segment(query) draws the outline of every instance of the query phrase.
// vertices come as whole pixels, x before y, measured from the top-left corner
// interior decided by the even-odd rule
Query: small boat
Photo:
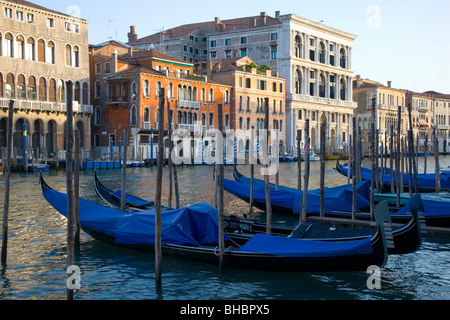
[[[419,193],[425,193],[434,192],[436,189],[436,178],[435,174],[417,174],[417,181]],[[443,191],[450,191],[450,174],[440,174],[441,190]],[[381,192],[390,192],[391,175],[390,172],[391,172],[389,168],[383,168],[386,173],[383,179],[384,188]],[[372,169],[361,167],[361,179],[365,181],[371,181],[372,177]],[[337,160],[336,169],[341,175],[347,176],[349,171],[349,167],[348,163],[341,166]],[[404,174],[404,185],[406,190],[409,190],[409,178],[408,174]],[[392,171],[394,187],[396,184],[397,179],[396,172]],[[379,169],[379,176],[381,179],[381,169]],[[414,174],[413,176],[412,186],[414,187]],[[352,171],[350,168],[350,176],[352,176]]]
[[[279,162],[285,163],[288,162],[295,162],[297,159],[297,157],[290,155],[281,155],[279,158]]]
[[[310,155],[309,158],[310,162],[320,161],[321,159],[319,155],[318,157],[314,151],[310,151]],[[301,157],[302,161],[306,161],[306,157],[303,153]]]
[[[45,171],[49,171],[50,169],[50,165],[40,164],[36,164],[34,165],[28,165],[28,172],[34,172]]]
[[[387,203],[383,202],[374,210],[378,228],[373,236],[353,241],[318,241],[275,236],[275,235],[260,234],[247,238],[232,238],[226,234],[224,238],[226,249],[223,254],[224,265],[228,267],[259,270],[285,272],[367,271],[368,266],[384,267],[388,258],[386,235],[384,224],[388,210]],[[178,210],[165,210],[161,212],[162,256],[169,256],[212,264],[219,264],[218,243],[218,210],[207,204],[198,204]],[[79,207],[79,216],[82,229],[94,238],[108,244],[154,254],[155,230],[155,213],[153,209],[147,211],[126,213],[122,211],[100,205],[80,198]],[[40,182],[44,198],[62,215],[67,216],[67,195],[53,190],[43,179],[41,174]]]

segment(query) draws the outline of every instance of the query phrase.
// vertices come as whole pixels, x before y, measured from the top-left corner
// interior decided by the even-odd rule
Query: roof
[[[49,12],[61,15],[72,18],[74,18],[74,16],[71,16],[67,14],[50,9],[33,3],[27,1],[21,0],[2,0],[0,1],[10,2],[8,3],[24,6],[26,6],[40,10]],[[76,18],[83,21],[85,21],[87,20],[80,18]]]
[[[98,48],[103,47],[107,45],[112,44],[113,42],[117,44],[126,48],[132,48],[129,45],[119,41],[115,40],[110,40],[108,41],[94,45],[91,46],[94,48]]]
[[[181,63],[189,65],[193,65],[190,63],[184,60],[165,54],[155,50],[145,50],[134,48],[133,49],[132,57],[129,52],[125,54],[120,55],[119,58],[126,61],[133,60],[155,59],[159,59],[166,60],[174,62]]]
[[[205,29],[206,33],[204,34],[210,34],[230,31],[234,31],[278,25],[282,23],[277,19],[269,16],[265,16],[266,21],[265,24],[261,24],[262,15],[257,16],[240,18],[225,20],[221,20],[217,18],[213,21],[202,22],[182,25],[151,35],[138,39],[135,43],[140,43],[157,42],[164,38],[180,38],[192,34],[199,29]],[[217,24],[222,26],[220,28],[216,28]]]

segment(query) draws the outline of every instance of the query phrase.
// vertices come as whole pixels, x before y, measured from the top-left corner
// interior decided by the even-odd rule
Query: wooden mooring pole
[[[225,251],[224,226],[224,164],[224,160],[223,143],[216,142],[216,159],[220,158],[219,159],[219,163],[217,164],[218,182],[216,179],[215,183],[218,184],[218,228],[219,250],[219,271],[221,274],[224,270],[224,255]],[[223,124],[223,105],[219,103],[218,108],[218,123],[219,129],[221,136],[221,141],[223,141],[223,136],[224,131]]]
[[[309,123],[309,119],[306,119],[305,128],[305,160],[304,185],[302,197],[302,203],[300,219],[300,224],[306,224],[306,218],[307,195],[309,183],[310,163],[310,151],[311,149],[309,135],[309,129],[310,125]]]
[[[297,189],[301,191],[302,189],[302,178],[301,174],[302,170],[302,167],[301,162],[302,164],[301,156],[302,158],[301,149],[301,130],[297,130],[297,157],[298,161],[297,165],[298,167],[298,173],[297,180],[298,178],[297,185]]]
[[[13,109],[14,105],[14,101],[10,100],[9,104],[8,115],[8,124],[6,138],[6,156],[4,164],[4,182],[5,186],[4,193],[3,218],[2,233],[2,244],[1,261],[2,265],[6,265],[7,261],[7,255],[8,233],[9,208],[10,192],[10,184],[11,162],[12,140],[12,135],[13,117],[14,111]]]
[[[161,88],[159,91],[159,102],[158,137],[158,152],[157,173],[156,184],[155,207],[155,276],[156,288],[159,292],[162,288],[162,255],[161,232],[161,211],[162,203],[161,205],[162,193],[162,185],[164,149],[164,118],[165,96],[165,89]]]
[[[436,187],[436,191],[437,193],[441,192],[440,170],[439,157],[439,143],[436,128],[436,126],[433,126],[434,146],[433,151],[434,149],[435,167],[435,171]]]
[[[324,218],[325,212],[325,207],[324,202],[325,204],[325,163],[326,141],[326,122],[325,119],[322,123],[320,130],[320,148],[321,152],[320,159],[320,216]]]
[[[81,151],[80,130],[77,128],[75,131],[75,145],[74,168],[74,246],[77,251],[80,247],[80,238],[81,228],[79,214],[79,208],[80,186],[80,175],[81,155]]]
[[[267,171],[264,177],[265,184],[266,206],[267,221],[266,224],[267,229],[266,232],[269,236],[272,232],[272,209],[270,195],[271,194],[270,189],[270,178]],[[268,160],[269,142],[269,98],[265,98],[265,105],[264,110],[265,112],[264,127],[266,131],[266,146],[265,155]],[[269,168],[269,164],[267,164],[266,167]]]
[[[67,198],[67,268],[68,268],[74,265],[74,197],[72,168],[73,166],[73,145],[74,141],[73,132],[73,84],[70,80],[66,82],[67,98],[67,111],[66,134],[66,176]],[[74,289],[69,286],[67,288],[67,300],[73,300],[74,296]],[[68,278],[69,274],[67,274]]]
[[[121,198],[121,211],[125,211],[126,207],[126,173],[127,167],[128,147],[128,129],[125,129],[124,132],[123,152],[122,163],[122,177]]]
[[[249,162],[250,162],[250,176],[251,180],[250,187],[250,209],[249,211],[251,217],[253,214],[254,191],[254,185],[255,165],[255,142],[254,138],[255,134],[255,129],[253,125],[252,127],[251,134]]]
[[[172,117],[170,107],[170,103],[171,102],[167,101],[167,114],[168,122],[167,120],[168,126],[168,136],[169,154],[168,159],[169,181],[169,187],[168,204],[168,208],[172,207],[173,182],[173,177],[172,156],[172,152],[173,148],[172,139]]]

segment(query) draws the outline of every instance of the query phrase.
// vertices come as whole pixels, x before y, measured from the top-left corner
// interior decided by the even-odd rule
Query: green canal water
[[[162,276],[163,290],[159,296],[155,290],[154,267],[154,256],[108,246],[100,243],[83,233],[80,253],[75,260],[81,271],[81,288],[75,292],[75,299],[80,300],[258,300],[395,300],[450,300],[450,235],[443,235],[426,237],[420,250],[413,254],[398,256],[390,256],[387,264],[381,271],[381,289],[369,289],[367,285],[369,274],[361,272],[321,273],[275,273],[230,269],[221,274],[216,266],[163,257]],[[0,271],[0,300],[66,300],[66,219],[54,210],[43,198],[38,181],[39,174],[13,174],[11,178],[11,190],[8,253],[8,263]],[[180,193],[182,207],[201,202],[213,204],[214,198],[212,175],[212,168],[207,166],[192,166],[179,168]],[[155,192],[156,168],[130,168],[127,172],[127,191],[145,199],[153,199]],[[81,197],[103,204],[95,193],[93,185],[93,172],[83,172],[80,181]],[[281,163],[280,184],[287,186],[296,187],[296,163]],[[248,212],[248,204],[225,192],[225,210],[230,213],[240,214]],[[326,186],[331,187],[344,184],[348,181],[334,170],[335,163],[331,161],[326,163]],[[65,173],[53,171],[44,174],[46,181],[56,190],[65,192]],[[103,183],[113,189],[120,188],[121,171],[100,171],[99,176]],[[319,163],[312,163],[310,189],[319,188]],[[276,223],[292,225],[297,222],[298,217],[274,216]],[[164,170],[163,203],[167,205],[168,187],[168,175]],[[0,202],[3,209],[4,182],[0,177]],[[450,157],[441,157],[441,165],[450,165]],[[232,167],[226,167],[226,178],[232,179]],[[428,158],[428,169],[433,172],[434,159]],[[247,174],[250,168],[241,165],[238,170]],[[263,219],[265,213],[259,212],[259,216]]]

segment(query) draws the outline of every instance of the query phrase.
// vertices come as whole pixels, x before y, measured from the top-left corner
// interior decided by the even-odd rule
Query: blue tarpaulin
[[[324,257],[360,255],[373,253],[373,248],[370,237],[356,241],[337,241],[335,242],[317,241],[279,237],[263,234],[258,234],[241,247],[239,251],[266,254],[287,257]]]
[[[352,200],[353,194],[352,189],[352,185],[325,189],[324,206],[327,212],[339,211],[346,212],[352,212]],[[279,191],[271,190],[270,194],[271,204],[292,208],[294,214],[300,214],[302,202],[303,192],[298,190],[290,189],[290,191]],[[246,199],[250,199],[250,185],[245,183],[224,179],[224,189],[235,195]],[[360,209],[370,207],[370,187],[368,182],[363,182],[358,184],[357,189],[357,212],[360,212]],[[320,190],[312,190],[307,192],[307,205],[306,214],[314,214],[320,212]],[[260,202],[266,203],[265,188],[254,186],[254,200]]]
[[[133,213],[124,212],[97,204],[80,198],[79,203],[79,212],[81,225],[110,235],[115,237],[116,242],[120,244],[140,244],[151,245],[155,243],[155,209]],[[162,231],[162,244],[172,244],[197,246],[201,245],[218,244],[218,210],[208,204],[197,204],[192,206],[177,210],[166,211],[162,211],[161,217]],[[44,196],[49,203],[59,212],[67,217],[67,195],[51,189],[44,191]]]

